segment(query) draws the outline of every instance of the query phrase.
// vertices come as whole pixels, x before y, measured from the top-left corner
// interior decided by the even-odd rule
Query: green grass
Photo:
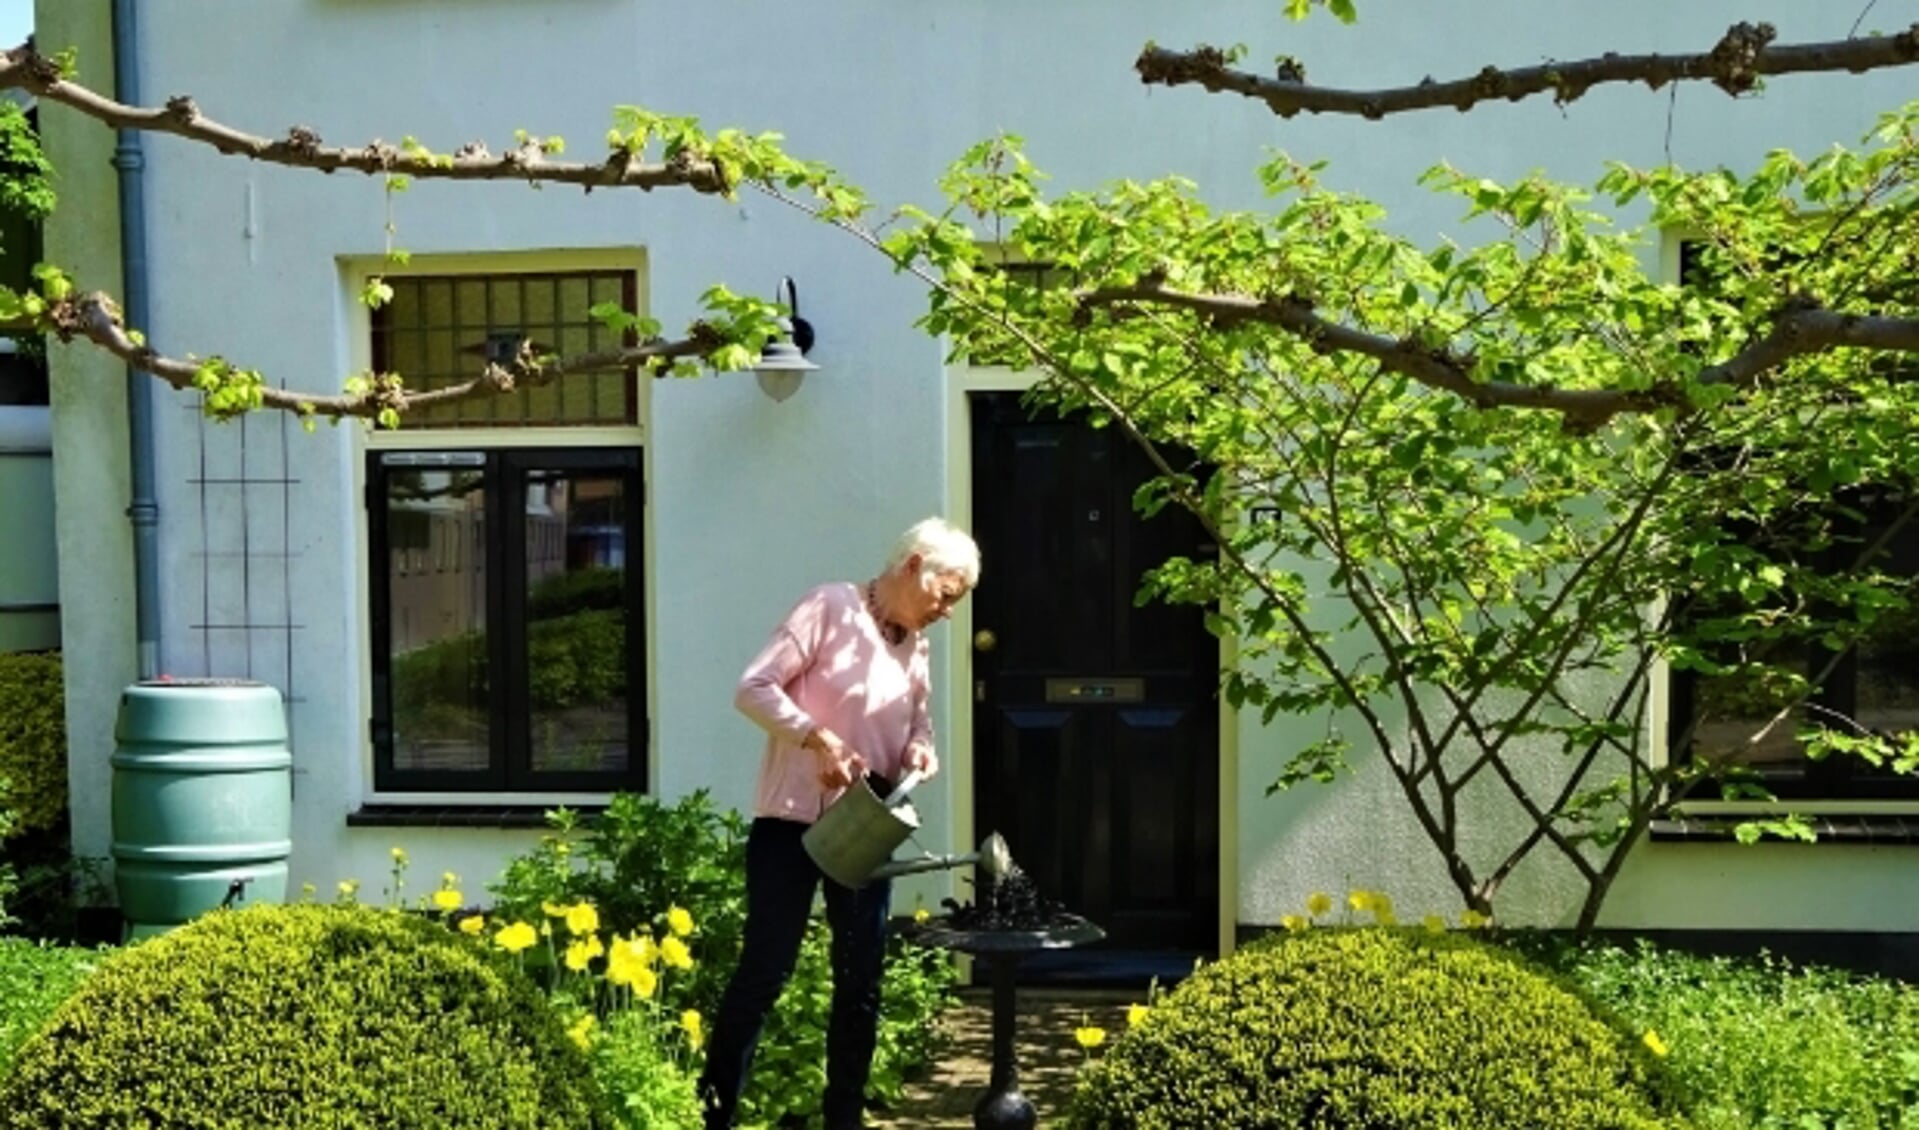
[[[46,1017],[87,976],[102,957],[101,951],[47,944],[16,938],[0,938],[0,1076],[4,1076],[18,1047],[35,1032]]]

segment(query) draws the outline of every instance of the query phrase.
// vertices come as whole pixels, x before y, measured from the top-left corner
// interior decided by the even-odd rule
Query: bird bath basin
[[[996,881],[982,869],[976,879],[977,905],[962,905],[951,899],[943,900],[947,913],[903,925],[900,933],[918,944],[969,954],[988,963],[992,993],[992,1070],[987,1090],[973,1109],[976,1130],[1029,1130],[1036,1125],[1036,1110],[1019,1090],[1014,1045],[1017,1004],[1016,972],[1019,962],[1033,953],[1069,948],[1102,940],[1106,935],[1100,927],[1041,898],[1029,877],[1015,867]]]

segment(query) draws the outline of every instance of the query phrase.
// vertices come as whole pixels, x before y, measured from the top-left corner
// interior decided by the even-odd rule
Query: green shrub
[[[578,612],[568,616],[531,622],[528,634],[528,692],[533,709],[553,709],[616,698],[626,693],[627,671],[624,611],[616,609]],[[393,659],[392,695],[396,709],[415,713],[439,703],[464,703],[491,693],[485,635],[477,632],[458,635],[416,649]]]
[[[1919,993],[1906,986],[1815,967],[1796,967],[1777,959],[1705,958],[1640,942],[1633,947],[1522,936],[1511,942],[1559,973],[1631,1038],[1651,1031],[1668,1051],[1664,1062],[1695,1124],[1705,1130],[1796,1130],[1805,1126],[1876,1130],[1919,1126]]]
[[[1069,1125],[1085,1128],[1196,1126],[1389,1130],[1470,1127],[1476,1130],[1632,1130],[1683,1125],[1662,1111],[1649,1054],[1608,1027],[1579,1000],[1524,963],[1463,936],[1377,928],[1316,928],[1262,942],[1195,973],[1114,1042],[1109,1052],[1085,1073],[1072,1105]]]
[[[602,1038],[594,1042],[593,1067],[618,1121],[628,1130],[691,1130],[701,1125],[702,1106],[697,1091],[697,1072],[682,1052],[686,1040],[645,1009],[626,1009],[611,1015]]]
[[[625,570],[609,567],[593,567],[559,574],[541,580],[529,592],[527,600],[528,618],[535,621],[569,616],[584,611],[621,608],[625,600]]]
[[[5,930],[17,920],[7,910],[8,901],[19,887],[19,878],[10,860],[4,854],[0,854],[0,930]],[[4,844],[11,835],[18,819],[5,804],[5,798],[9,785],[8,779],[0,775],[0,844]]]
[[[4,1078],[15,1051],[103,958],[101,951],[0,937],[0,1078]]]
[[[711,1020],[740,953],[745,913],[744,852],[747,824],[737,813],[717,811],[703,790],[669,804],[633,794],[616,794],[604,813],[586,822],[565,811],[549,814],[556,827],[533,851],[512,861],[495,887],[494,920],[541,921],[544,904],[592,903],[607,934],[660,930],[666,910],[677,905],[691,913],[698,928],[692,940],[697,965],[666,980],[661,1004],[673,1014],[690,1007]],[[764,1027],[742,1105],[743,1116],[769,1121],[818,1113],[823,1085],[824,1036],[831,977],[824,923],[812,924],[794,974]],[[867,1096],[884,1104],[902,1096],[906,1076],[931,1055],[935,1018],[950,1001],[955,974],[946,955],[895,941],[884,974],[878,1044]]]
[[[354,907],[303,905],[218,913],[109,957],[18,1051],[12,1075],[0,1083],[0,1127],[29,1128],[182,1125],[235,1130],[284,1126],[601,1127],[611,1125],[585,1057],[570,1041],[557,1015],[509,957],[417,916]]]
[[[604,933],[628,935],[641,928],[657,933],[669,907],[688,909],[698,926],[693,945],[699,961],[694,970],[676,974],[668,986],[673,1008],[693,1008],[713,1017],[739,948],[744,920],[744,846],[748,824],[735,812],[717,810],[704,790],[669,804],[639,794],[615,793],[604,811],[586,822],[564,810],[548,815],[555,828],[535,849],[510,861],[493,890],[497,900],[491,915],[495,920],[542,921],[546,905],[585,902],[596,907]]]
[[[18,818],[12,834],[50,830],[59,825],[67,808],[67,777],[62,670],[59,653],[0,653],[0,776],[10,783],[0,798],[0,807],[10,808]]]

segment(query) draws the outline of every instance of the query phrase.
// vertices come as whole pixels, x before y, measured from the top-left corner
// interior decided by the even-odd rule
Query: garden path
[[[1021,989],[1016,1033],[1020,1089],[1037,1108],[1039,1127],[1059,1125],[1087,1054],[1075,1043],[1074,1030],[1085,1023],[1106,1029],[1109,1042],[1124,1027],[1127,1004],[1144,1001],[1145,991],[1033,989]],[[987,1086],[991,1065],[991,1026],[990,991],[969,988],[941,1020],[943,1041],[925,1075],[909,1083],[904,1098],[890,1110],[870,1112],[868,1124],[876,1130],[971,1130],[973,1107]]]

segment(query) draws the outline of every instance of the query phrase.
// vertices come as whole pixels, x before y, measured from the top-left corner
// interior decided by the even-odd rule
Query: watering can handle
[[[886,807],[893,808],[905,802],[911,790],[924,780],[924,774],[918,769],[910,771],[907,775],[884,800]]]

